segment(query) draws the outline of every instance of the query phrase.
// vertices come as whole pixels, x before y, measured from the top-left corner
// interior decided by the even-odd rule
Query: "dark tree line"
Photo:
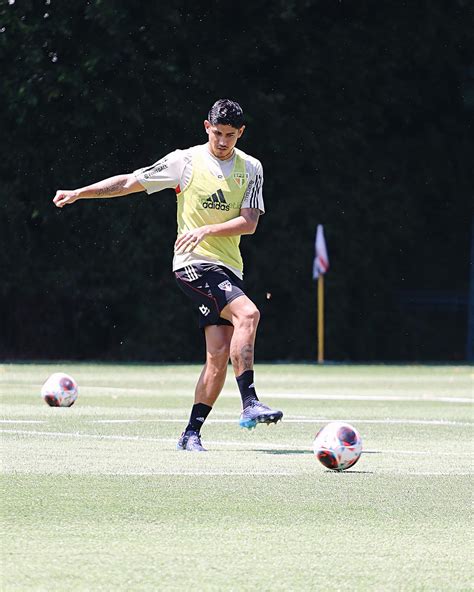
[[[0,7],[1,106],[0,119],[2,134],[0,233],[0,355],[4,358],[85,358],[141,360],[193,360],[202,357],[202,340],[187,302],[175,286],[170,269],[175,230],[175,200],[173,192],[80,202],[59,212],[50,202],[57,188],[72,188],[150,164],[173,149],[205,142],[202,123],[213,100],[225,96],[240,101],[247,115],[247,130],[239,146],[264,162],[266,212],[255,235],[242,240],[249,294],[261,308],[262,318],[257,347],[258,359],[307,360],[316,356],[316,290],[311,278],[315,225],[324,224],[331,265],[326,281],[326,357],[333,360],[463,360],[466,342],[466,311],[463,299],[468,290],[470,225],[473,187],[474,23],[470,0],[383,1],[259,0],[250,3],[134,2],[103,0],[73,2],[10,0]]]

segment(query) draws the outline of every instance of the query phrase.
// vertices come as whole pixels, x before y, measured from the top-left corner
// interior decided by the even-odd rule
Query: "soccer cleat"
[[[197,432],[189,430],[191,431],[183,432],[177,444],[177,450],[182,450],[194,452],[206,452],[207,450],[202,446],[200,436]]]
[[[251,429],[256,427],[257,423],[266,423],[264,424],[276,423],[282,419],[283,415],[282,411],[278,410],[272,409],[257,400],[254,400],[245,408],[243,410],[240,417],[239,425],[243,428]]]
[[[187,442],[187,437],[185,432],[183,432],[180,437],[176,446],[176,449],[179,450],[185,450],[186,440]]]

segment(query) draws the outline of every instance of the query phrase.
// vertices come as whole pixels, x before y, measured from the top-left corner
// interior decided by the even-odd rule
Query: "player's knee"
[[[255,327],[258,325],[260,318],[260,313],[257,307],[252,303],[248,303],[239,311],[236,317],[237,324],[251,326]]]
[[[251,314],[251,318],[254,324],[257,326],[260,320],[260,312],[258,308],[256,307],[254,307],[254,309]]]

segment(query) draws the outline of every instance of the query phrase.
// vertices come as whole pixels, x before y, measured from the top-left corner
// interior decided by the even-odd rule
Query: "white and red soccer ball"
[[[78,384],[70,375],[58,372],[51,375],[46,381],[42,387],[41,392],[41,396],[48,405],[54,407],[69,407],[73,405],[78,396]]]
[[[314,452],[317,458],[326,468],[337,471],[343,471],[353,466],[360,458],[362,451],[362,441],[359,432],[351,425],[345,422],[338,421],[327,424],[316,435],[313,446]]]

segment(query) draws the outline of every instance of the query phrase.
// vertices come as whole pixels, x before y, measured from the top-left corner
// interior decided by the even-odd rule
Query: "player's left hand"
[[[175,254],[181,254],[193,251],[200,242],[208,235],[207,226],[202,227],[190,230],[178,236],[175,242],[174,248]]]

